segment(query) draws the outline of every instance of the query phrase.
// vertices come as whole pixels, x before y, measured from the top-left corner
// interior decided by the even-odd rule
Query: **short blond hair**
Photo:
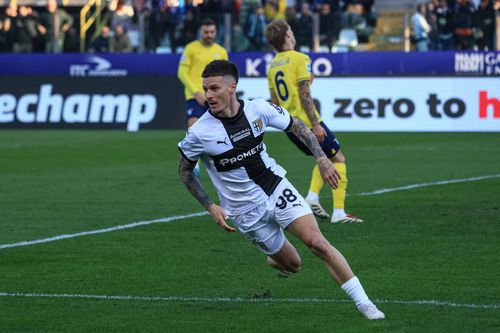
[[[272,21],[272,22],[267,25],[265,31],[265,35],[268,41],[278,52],[282,51],[285,41],[286,33],[289,27],[288,23],[282,19]]]

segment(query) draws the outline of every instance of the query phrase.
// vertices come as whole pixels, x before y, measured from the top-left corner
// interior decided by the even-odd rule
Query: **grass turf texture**
[[[329,240],[344,253],[372,299],[389,301],[379,306],[387,315],[386,321],[370,322],[362,318],[351,302],[277,302],[159,301],[0,297],[0,332],[158,331],[175,332],[417,332],[498,332],[500,328],[500,309],[464,308],[431,305],[395,304],[390,301],[436,300],[467,304],[500,304],[500,178],[420,188],[371,196],[356,196],[357,193],[427,182],[500,174],[500,135],[496,133],[384,133],[338,133],[348,164],[349,184],[348,211],[363,218],[367,222],[357,225],[337,225],[321,222],[320,227]],[[292,237],[303,259],[302,272],[288,279],[277,279],[274,271],[266,266],[264,256],[239,234],[227,234],[205,216],[30,246],[0,250],[0,292],[151,296],[228,297],[250,300],[264,297],[283,298],[312,298],[346,300],[346,296],[329,278],[321,262]],[[181,131],[128,133],[116,131],[0,131],[0,245],[202,211],[177,178],[177,142],[184,136]],[[296,187],[306,192],[314,160],[306,159],[281,133],[267,133],[266,139],[268,150],[288,171],[288,177]],[[322,201],[330,211],[331,193],[324,188]],[[201,179],[211,194],[215,196],[204,171]]]

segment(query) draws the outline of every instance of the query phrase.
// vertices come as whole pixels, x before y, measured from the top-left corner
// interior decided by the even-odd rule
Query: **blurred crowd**
[[[270,50],[264,35],[264,29],[267,23],[276,18],[286,19],[295,32],[298,44],[306,51],[312,49],[313,15],[318,14],[320,24],[319,33],[321,45],[330,49],[335,43],[342,28],[357,30],[359,41],[367,41],[377,19],[373,9],[373,0],[193,0],[186,0],[182,4],[177,0],[109,0],[101,15],[108,24],[98,27],[99,31],[88,33],[85,42],[87,52],[133,52],[141,49],[147,52],[180,52],[187,43],[197,38],[198,24],[205,18],[210,18],[218,23],[218,43],[223,44],[227,25],[226,14],[230,14],[231,51],[253,51]],[[49,0],[46,7],[34,8],[24,5],[18,6],[14,0],[5,9],[4,13],[0,13],[0,52],[80,52],[80,30],[79,13],[81,8],[75,7],[61,8],[56,0]]]
[[[360,43],[368,42],[377,21],[377,14],[373,8],[375,0],[156,0],[105,0],[101,17],[102,25],[92,25],[84,40],[84,51],[100,53],[113,52],[180,52],[187,43],[197,38],[198,23],[209,17],[218,23],[218,43],[224,45],[225,34],[230,28],[231,51],[264,51],[271,50],[264,36],[264,27],[273,19],[286,19],[295,33],[299,50],[305,51],[314,50],[313,40],[314,18],[319,20],[319,45],[321,49],[332,50],[338,42],[341,31],[349,30]],[[500,0],[430,0],[420,4],[411,19],[412,39],[417,50],[437,50],[466,49],[489,50],[494,49],[495,21],[500,9]],[[48,0],[46,7],[19,6],[13,1],[0,11],[0,52],[80,52],[80,7],[61,7],[57,0]]]
[[[417,51],[438,50],[495,50],[496,17],[500,15],[500,0],[430,0],[425,3],[419,4],[411,20],[412,24],[412,40]]]

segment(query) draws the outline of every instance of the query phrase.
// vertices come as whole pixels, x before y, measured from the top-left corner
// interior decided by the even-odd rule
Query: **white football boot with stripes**
[[[363,221],[363,220],[355,216],[350,214],[346,214],[345,216],[339,217],[332,216],[331,221],[331,223],[337,224],[340,223],[362,223]]]
[[[314,201],[306,199],[306,201],[309,205],[312,211],[315,216],[321,219],[328,219],[330,216],[324,209],[319,202],[320,201]]]

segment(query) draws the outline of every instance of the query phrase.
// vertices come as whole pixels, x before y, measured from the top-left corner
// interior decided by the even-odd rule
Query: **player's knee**
[[[338,151],[333,158],[332,157],[334,163],[344,163],[345,165],[345,157],[341,151]]]
[[[300,258],[296,258],[288,262],[285,268],[288,271],[292,273],[297,273],[300,271],[301,267],[301,262]]]

